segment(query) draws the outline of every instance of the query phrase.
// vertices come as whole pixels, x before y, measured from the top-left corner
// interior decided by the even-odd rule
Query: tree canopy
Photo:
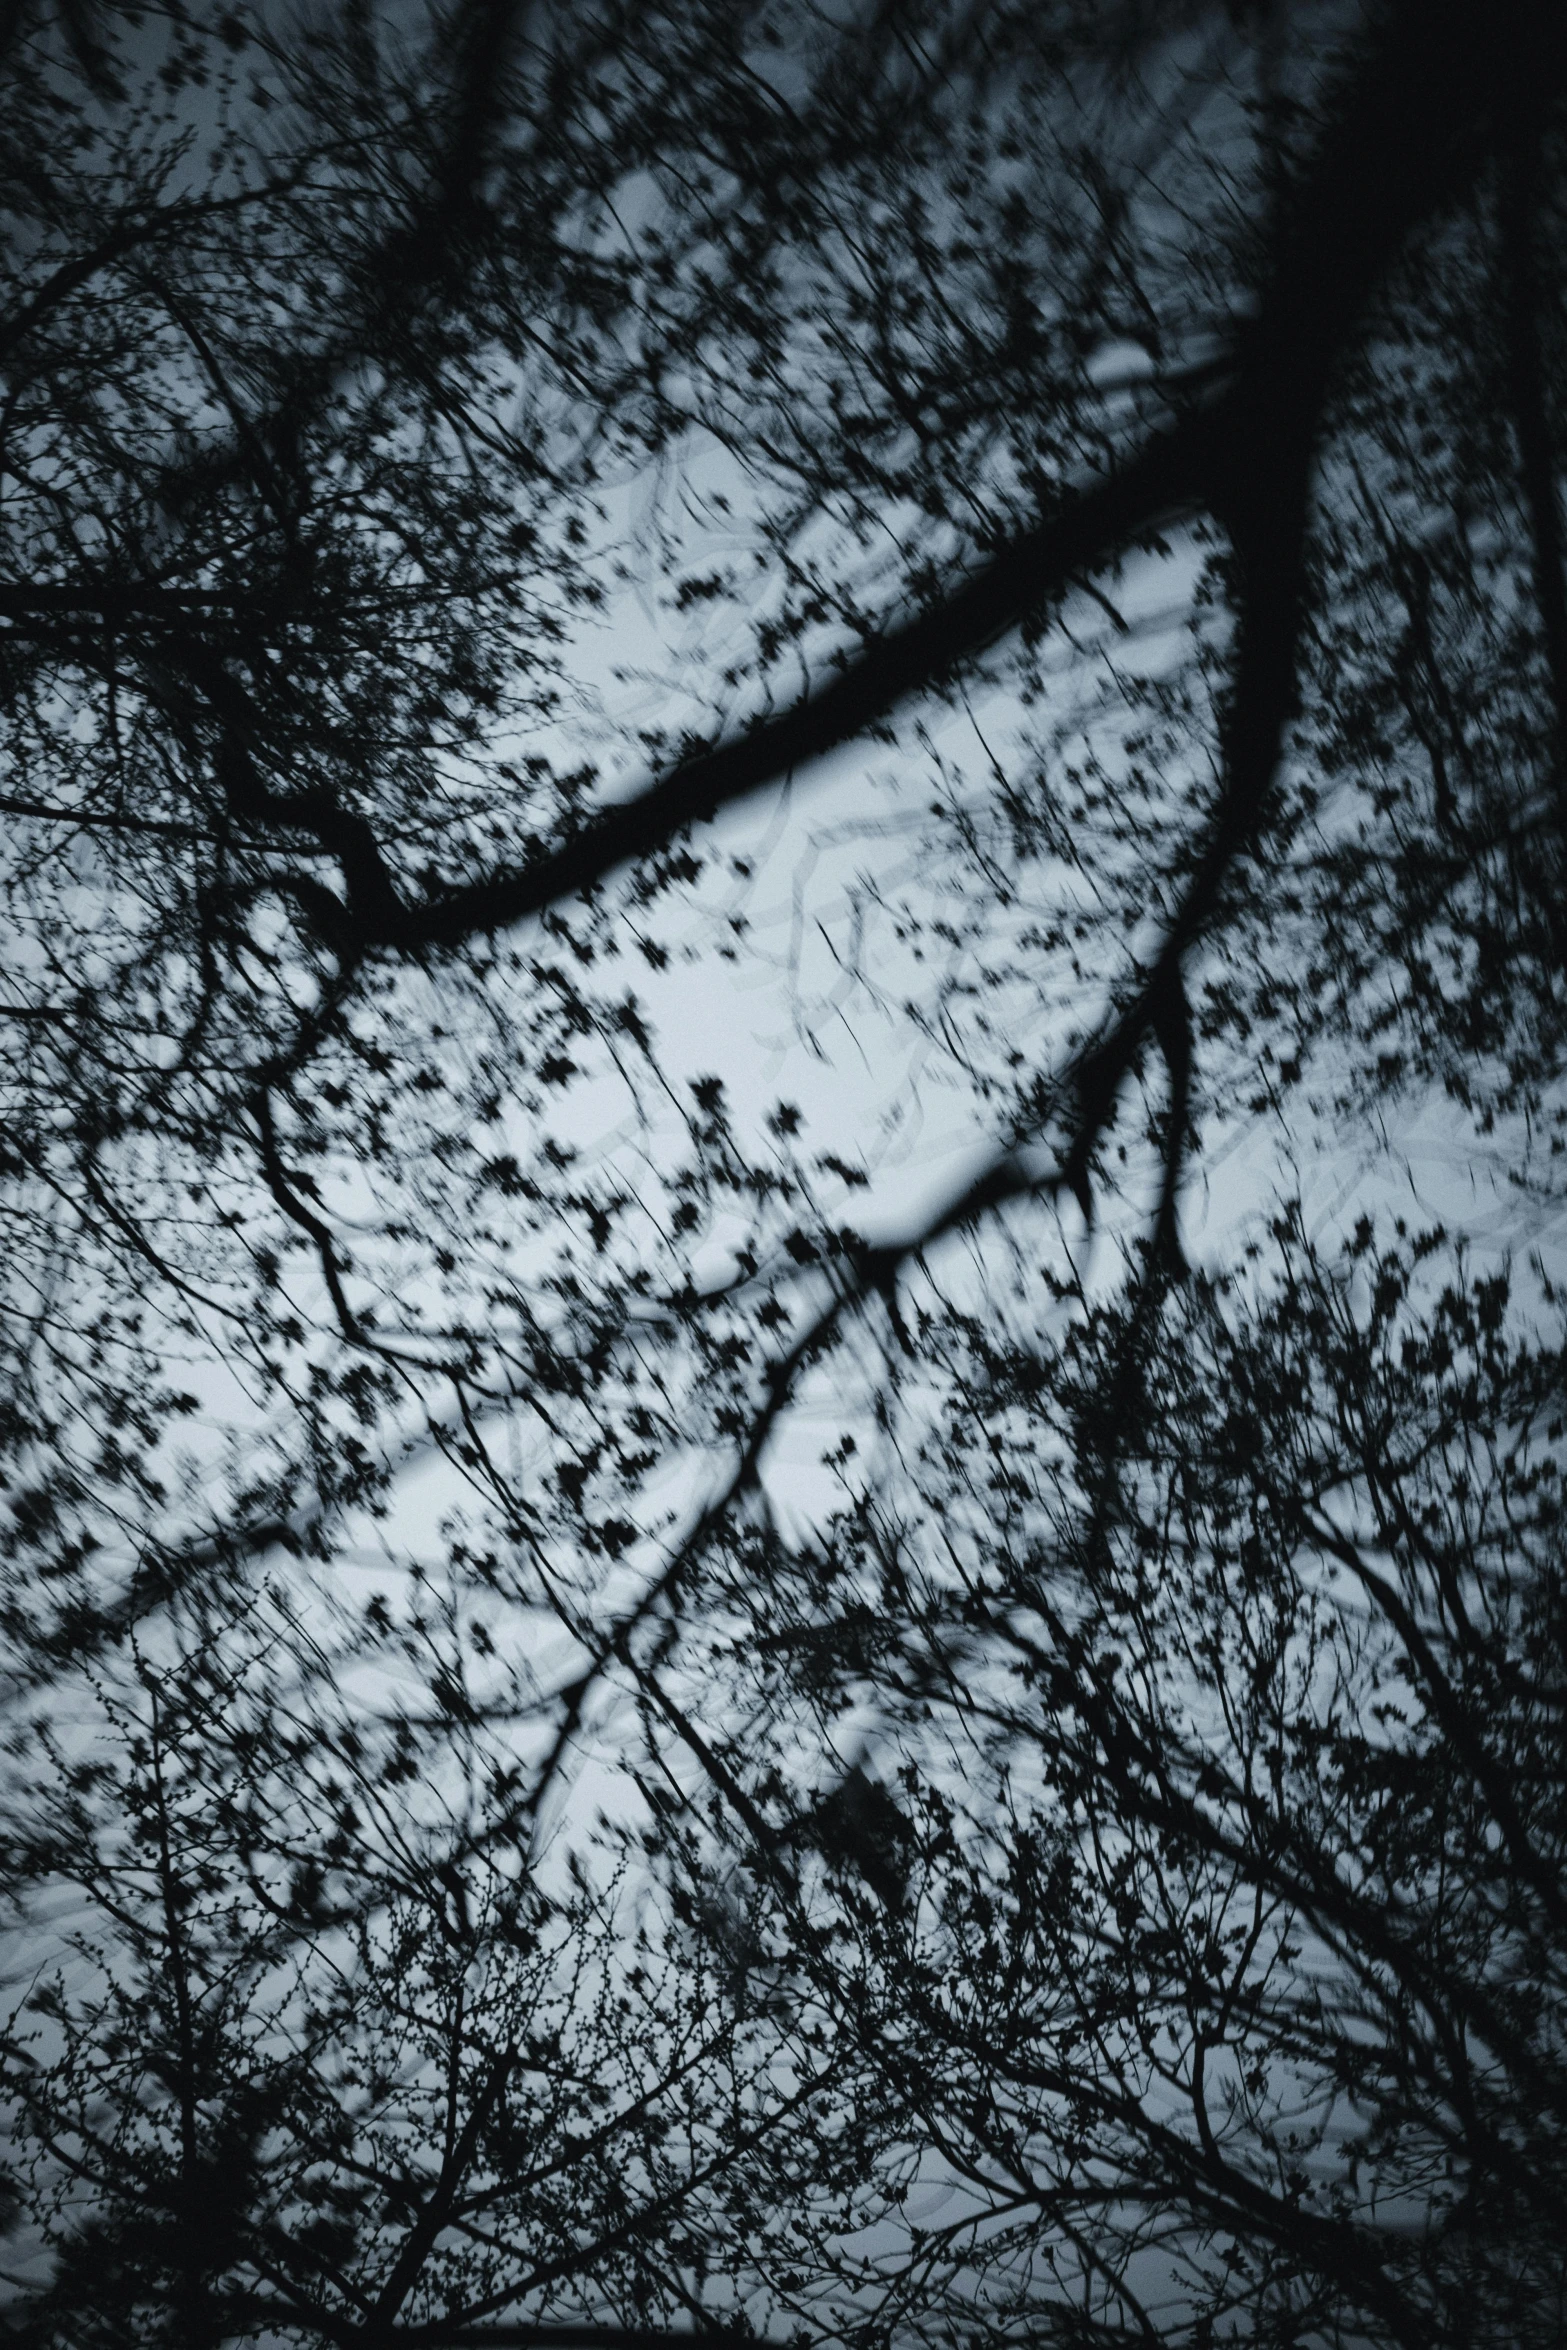
[[[1567,591],[1562,534],[1566,19],[1521,2],[1013,0],[205,8],[36,0],[0,22],[0,534],[6,1772],[10,2326],[36,2343],[448,2343],[685,2325],[848,2341],[1547,2343],[1563,2326],[1562,1268]]]

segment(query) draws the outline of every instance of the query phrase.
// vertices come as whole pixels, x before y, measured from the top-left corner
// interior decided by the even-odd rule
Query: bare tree
[[[1194,1476],[1210,1440],[1162,1348],[1203,1356],[1212,1379],[1264,1346],[1184,1280],[1182,1188],[1193,1150],[1240,1109],[1290,1103],[1384,1121],[1433,1080],[1482,1130],[1521,1133],[1522,1187],[1550,1194],[1562,1060],[1561,92],[1567,39],[1549,11],[1475,6],[264,9],[208,21],[175,6],[14,9],[2,29],[7,1629],[16,1704],[68,1796],[21,1774],[14,1870],[24,1935],[68,1878],[109,1920],[13,2031],[18,2102],[65,2249],[40,2325],[112,2328],[117,2295],[195,2338],[289,2322],[324,2339],[534,2319],[549,2291],[549,2193],[484,2138],[530,2018],[555,1994],[509,1935],[531,1900],[548,1816],[594,1727],[619,1702],[656,1869],[706,1868],[695,1785],[802,1948],[764,1960],[729,1862],[683,1897],[692,1933],[725,1916],[721,2025],[669,1975],[629,1992],[651,2066],[616,2112],[679,2103],[675,2051],[700,2028],[712,2158],[591,2224],[558,2271],[585,2311],[691,2308],[674,2246],[774,2158],[755,2150],[720,2079],[823,2035],[756,2145],[776,2146],[778,2208],[845,2219],[916,2124],[978,2177],[941,2103],[956,2051],[992,2063],[902,1942],[920,1850],[937,1867],[940,1806],[835,1763],[833,1645],[901,1722],[935,1671],[896,1577],[854,1612],[801,1599],[801,1574],[890,1576],[917,1495],[933,1527],[1028,1378],[950,1271],[989,1281],[1020,1237],[1038,1310],[1078,1318],[1078,1374],[1039,1338],[1038,1413],[1077,1463],[1057,1500],[1059,1740],[1013,1708],[990,1769],[993,1837],[943,1896],[951,1923],[1003,1862],[1010,1801],[996,1758],[1009,1738],[1058,1775],[1058,1850],[1101,1827],[1110,1929],[1060,1945],[1152,2017],[1147,1886],[1263,1903],[1235,1980],[1289,1980],[1290,2020],[1214,2124],[1190,2025],[1148,2057],[1193,2120],[1150,2172],[1157,2095],[1127,2106],[1123,2140],[1071,2138],[1030,2208],[1030,2245],[1070,2244],[1085,2330],[1136,2330],[1137,2261],[1189,2264],[1188,2326],[1393,2338],[1544,2306],[1523,2169],[1550,2177],[1549,2127],[1508,2153],[1498,2103],[1550,2056],[1545,2002],[1473,2094],[1455,2161],[1508,2215],[1477,2266],[1423,2150],[1439,2057],[1387,2031],[1427,2084],[1375,2161],[1421,2208],[1419,2257],[1391,2256],[1343,2179],[1285,2226],[1287,2069],[1388,2115],[1299,2007],[1319,1952],[1415,1895],[1358,1880],[1351,1925],[1198,1783],[1203,1658],[1133,1700],[1099,1664],[1115,1623],[1153,1659],[1229,1573],[1218,1485],[1158,1602],[1127,1595],[1129,1533],[1173,1478],[1159,1431],[1173,1413]],[[744,953],[744,914],[713,909],[750,866],[713,823],[863,741],[916,844],[910,880],[855,883],[846,980],[968,1087],[981,1146],[942,1195],[868,1239],[858,1144],[814,1156],[788,1103],[752,1130],[715,1077],[673,1074],[656,1020],[675,923]],[[1508,1836],[1476,1706],[1418,1559],[1388,1568],[1331,1516],[1281,1534],[1257,1606],[1273,1702],[1337,1606],[1329,1734],[1369,1752],[1350,1583],[1487,1823],[1453,1849],[1422,1826],[1419,1902],[1463,1937],[1481,1932],[1485,1837]],[[790,1546],[762,1475],[800,1397],[828,1386],[893,1467],[918,1460],[931,1393],[954,1415],[949,1483],[871,1481],[846,1522]],[[650,724],[592,703],[595,637],[653,580],[688,637]],[[305,2050],[419,2048],[369,2150],[312,2098]],[[440,1463],[454,1642],[439,1658],[393,1510],[411,1461]],[[305,1627],[373,1537],[396,1588],[317,1675]],[[1532,1812],[1490,1974],[1554,1965]],[[1087,2099],[1108,2130],[1103,2048],[1062,2011],[1045,2078],[1006,2093]],[[309,1703],[295,1728],[263,1671],[250,1618],[266,1557],[297,1596],[275,1633]],[[812,1888],[864,1887],[879,1977],[842,1971]],[[1062,1233],[1145,1219],[1107,1302],[1073,1273]],[[856,2066],[873,2115],[851,2162],[798,2134]],[[270,1971],[251,2020],[216,2023],[210,2111],[184,2013]],[[874,2321],[962,2311],[928,2247]],[[595,1157],[571,1139],[575,1107],[613,1090],[637,1151]],[[386,1712],[363,1697],[375,1660],[411,1641],[426,1703]],[[243,2212],[191,2249],[192,2181],[221,2156]],[[452,1801],[401,1869],[393,1797],[426,1777]],[[582,2065],[627,2067],[636,2027],[588,2006]],[[303,1761],[363,1703],[378,1761]],[[1012,1584],[975,1599],[977,1639],[1011,1639]],[[1509,1595],[1480,1646],[1495,1676],[1521,1641]],[[1456,2096],[1468,2025],[1442,2022],[1440,2097]],[[1139,581],[1175,579],[1180,618],[1138,618]],[[1358,1796],[1323,1818],[1312,1851],[1361,1835]],[[467,1968],[497,1969],[497,2018],[475,2025]],[[493,1681],[460,1700],[474,1608]],[[95,1720],[117,1760],[82,1760],[60,1723]],[[1163,1814],[1138,1755],[1182,1756]]]
[[[751,1620],[725,1664],[774,1715],[809,1705],[825,1741],[867,1681],[880,1693],[904,1868],[890,1881],[878,1850],[823,1842],[813,1871],[753,1843],[746,1907],[751,1972],[833,2012],[839,2045],[864,2067],[887,2207],[909,2217],[858,2261],[823,2234],[794,2263],[802,2316],[846,2295],[868,2338],[1546,2343],[1561,2327],[1563,1867],[1560,1349],[1510,1333],[1506,1279],[1456,1276],[1440,1234],[1377,1245],[1368,1223],[1336,1263],[1285,1224],[1278,1284],[1188,1282],[1160,1311],[1128,1415],[1123,1374],[1134,1308],[1098,1309],[1053,1345],[1023,1324],[1024,1296],[926,1326],[931,1403],[906,1490],[865,1494],[807,1558],[734,1564]],[[737,1786],[712,1816],[727,1845],[749,1782],[740,1740],[726,1757]]]

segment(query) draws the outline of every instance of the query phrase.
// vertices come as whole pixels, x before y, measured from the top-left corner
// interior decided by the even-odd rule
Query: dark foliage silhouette
[[[208,9],[38,0],[0,18],[0,460],[4,1592],[12,2329],[38,2344],[641,2340],[672,2324],[840,2339],[1543,2343],[1562,2331],[1560,1277],[1567,624],[1561,507],[1566,19],[1518,0],[1224,6],[1123,0]],[[724,1062],[715,980],[772,970],[785,1025],[909,1067],[967,1121],[960,1171],[887,1208],[873,1146],[690,1063],[678,989],[695,975]],[[1472,1225],[1387,1203],[1421,1119],[1501,1204]],[[1213,1247],[1192,1231],[1201,1185],[1249,1140],[1266,1168]],[[776,1465],[824,1409],[830,1501],[789,1514]],[[766,910],[786,839],[799,852],[783,948]],[[1324,1211],[1312,1170],[1353,1145],[1362,1163]]]

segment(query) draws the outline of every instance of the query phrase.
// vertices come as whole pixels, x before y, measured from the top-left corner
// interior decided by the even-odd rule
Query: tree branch
[[[1231,821],[1211,846],[1208,875],[1193,897],[1207,900],[1252,825],[1272,771],[1270,706],[1287,699],[1284,607],[1292,614],[1299,586],[1297,537],[1324,393],[1342,345],[1410,232],[1470,177],[1488,149],[1508,94],[1510,45],[1534,15],[1526,0],[1401,0],[1380,43],[1351,81],[1331,134],[1282,211],[1277,249],[1255,321],[1238,335],[1229,383],[1163,432],[1108,479],[1085,488],[958,586],[937,607],[898,626],[818,692],[735,740],[702,752],[595,819],[535,864],[395,908],[354,907],[365,946],[451,949],[590,888],[692,824],[745,801],[867,729],[1023,623],[1082,573],[1091,573],[1128,546],[1205,505],[1220,514],[1240,546],[1253,608],[1263,574],[1280,571],[1253,628],[1275,636],[1270,656],[1258,649],[1253,697],[1237,696],[1231,732],[1245,777],[1230,776]],[[1567,20],[1558,12],[1529,42],[1542,103],[1567,80]]]

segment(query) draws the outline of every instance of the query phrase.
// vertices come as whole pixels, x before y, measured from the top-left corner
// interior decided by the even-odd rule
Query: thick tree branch
[[[1509,380],[1524,502],[1528,517],[1534,584],[1555,708],[1555,794],[1563,838],[1567,841],[1567,579],[1561,511],[1545,399],[1545,379],[1540,337],[1540,293],[1536,256],[1540,115],[1537,92],[1519,101],[1524,116],[1503,166],[1503,215],[1506,243]]]
[[[398,2256],[360,2337],[372,2346],[386,2342],[396,2314],[418,2278],[442,2230],[447,2226],[489,2121],[496,2108],[517,2060],[517,2050],[510,2045],[492,2061],[460,2134],[446,2152],[439,2174]]]
[[[754,730],[686,761],[629,800],[606,810],[552,853],[516,872],[503,873],[415,906],[404,905],[375,945],[456,947],[472,936],[518,921],[599,883],[620,868],[666,844],[685,828],[746,801],[864,732],[1001,637],[1067,586],[1078,571],[1100,565],[1130,541],[1171,523],[1201,505],[1223,437],[1222,408],[1186,418],[1114,477],[1073,499],[1035,531],[1017,540],[933,609],[897,627],[825,686]]]
[[[1369,298],[1412,230],[1469,178],[1495,138],[1510,89],[1510,55],[1534,14],[1524,0],[1483,8],[1477,0],[1402,0],[1333,117],[1336,127],[1282,211],[1277,250],[1255,321],[1239,337],[1229,388],[1169,427],[1109,479],[1086,488],[925,612],[894,629],[831,682],[749,733],[689,759],[528,867],[448,891],[418,904],[352,906],[363,945],[397,950],[451,949],[584,890],[722,809],[740,804],[861,733],[1026,621],[1083,574],[1199,507],[1214,509],[1235,535],[1250,574],[1274,570],[1270,650],[1255,654],[1251,697],[1238,694],[1232,729],[1229,821],[1217,832],[1191,903],[1210,902],[1231,859],[1254,825],[1272,770],[1273,713],[1290,692],[1300,524],[1323,398],[1335,361]],[[1567,19],[1558,14],[1530,43],[1543,103],[1567,80]]]

